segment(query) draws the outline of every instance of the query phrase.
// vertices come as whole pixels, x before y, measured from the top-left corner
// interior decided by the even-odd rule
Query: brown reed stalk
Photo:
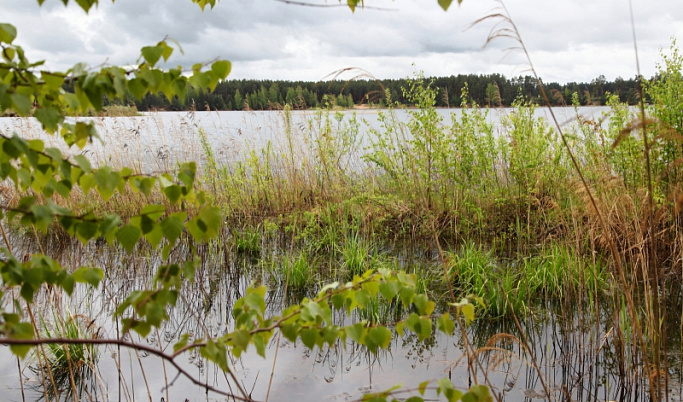
[[[534,76],[538,85],[543,99],[568,154],[575,171],[579,177],[586,194],[602,228],[609,249],[613,257],[617,272],[624,289],[629,288],[624,269],[622,259],[605,218],[598,205],[598,201],[589,185],[552,108],[542,82],[538,76],[528,51],[522,38],[503,1],[497,0],[500,5],[499,10],[479,19],[472,23],[470,27],[477,25],[485,21],[493,20],[498,22],[491,31],[484,46],[488,45],[491,41],[503,38],[512,39],[518,46],[509,48],[510,51],[517,49],[522,51],[526,58],[531,72]],[[644,338],[640,321],[638,317],[635,303],[631,292],[625,292],[629,313],[636,332],[636,340],[643,350],[647,350],[647,344]],[[650,216],[653,207],[652,194],[652,180],[648,172],[648,198],[649,208],[648,216]],[[650,380],[649,384],[651,397],[661,401],[659,389]],[[648,356],[646,352],[642,355],[646,369],[650,367]],[[649,173],[650,166],[649,155],[647,154],[648,146],[646,146],[646,167]],[[641,105],[642,119],[644,122],[644,103],[641,95]],[[653,230],[652,221],[648,219],[650,232]],[[647,144],[647,135],[643,135],[645,143]],[[658,354],[659,348],[654,351]]]

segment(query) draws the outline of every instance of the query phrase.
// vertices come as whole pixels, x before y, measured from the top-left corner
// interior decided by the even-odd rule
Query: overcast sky
[[[492,0],[466,0],[444,12],[435,0],[365,0],[365,5],[379,8],[358,9],[353,14],[347,7],[306,7],[284,4],[275,0],[221,0],[213,10],[203,12],[189,0],[117,0],[114,4],[105,0],[87,15],[74,4],[66,8],[60,0],[48,0],[39,8],[36,0],[1,0],[0,5],[0,22],[9,22],[18,28],[17,44],[23,46],[30,60],[46,60],[51,68],[66,70],[79,61],[94,67],[104,63],[124,65],[136,62],[141,46],[152,45],[167,36],[181,43],[185,55],[175,54],[170,64],[187,66],[220,58],[233,62],[231,78],[302,80],[320,80],[341,69],[352,67],[362,68],[378,78],[403,78],[421,70],[427,76],[500,73],[508,77],[528,74],[528,65],[520,50],[504,51],[516,44],[508,40],[498,40],[481,49],[496,21],[488,20],[468,30],[470,24],[492,12],[499,4]],[[609,80],[634,77],[636,73],[628,0],[508,0],[505,4],[518,28],[539,75],[547,82],[588,82],[602,74]],[[683,40],[683,0],[632,0],[642,73],[647,77],[654,74],[660,48],[668,49],[673,35]],[[338,0],[302,0],[312,3],[337,6]]]

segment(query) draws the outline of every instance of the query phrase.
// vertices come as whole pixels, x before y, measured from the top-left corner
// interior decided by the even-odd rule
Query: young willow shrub
[[[453,135],[443,123],[443,118],[435,109],[437,92],[420,74],[415,80],[411,80],[408,88],[403,88],[403,95],[409,104],[414,104],[416,108],[407,110],[409,118],[406,124],[400,121],[391,107],[385,112],[379,112],[380,129],[369,129],[372,140],[370,148],[364,156],[366,161],[380,170],[380,185],[384,192],[398,195],[402,199],[408,200],[416,211],[431,211],[442,212],[452,210],[456,205],[452,196],[456,191],[460,171],[453,168],[459,159],[454,152],[455,145]]]
[[[22,313],[22,305],[33,306],[35,294],[47,285],[71,295],[77,283],[97,287],[106,275],[102,269],[89,267],[63,267],[52,257],[37,253],[18,260],[1,225],[5,246],[0,264],[3,294],[0,309],[0,344],[8,345],[17,356],[24,358],[34,345],[53,345],[56,352],[70,350],[63,345],[113,345],[146,351],[163,359],[196,384],[228,398],[251,400],[250,396],[212,387],[194,378],[178,364],[179,355],[195,350],[228,373],[231,356],[238,357],[253,346],[262,357],[276,329],[291,341],[299,340],[310,349],[349,338],[375,352],[391,344],[392,332],[388,327],[360,322],[344,327],[334,326],[331,309],[350,311],[367,308],[371,300],[379,294],[389,301],[401,302],[410,314],[396,325],[397,332],[412,331],[422,340],[431,334],[434,303],[415,291],[417,277],[402,272],[369,270],[343,284],[335,283],[324,287],[315,298],[285,308],[280,316],[265,317],[265,287],[252,287],[233,305],[234,329],[216,337],[194,338],[188,333],[181,335],[171,353],[130,341],[127,335],[133,332],[145,337],[169,319],[169,312],[176,304],[182,287],[193,280],[199,257],[185,261],[170,261],[171,252],[186,231],[196,243],[215,239],[221,231],[224,219],[220,209],[207,202],[207,196],[195,186],[196,163],[185,163],[174,172],[154,176],[139,174],[128,168],[118,170],[106,165],[95,168],[83,154],[68,158],[55,148],[48,147],[41,141],[0,134],[0,179],[11,182],[17,195],[16,204],[0,206],[0,220],[45,233],[55,225],[84,244],[99,241],[121,246],[130,254],[143,241],[160,250],[163,259],[150,285],[124,295],[113,316],[123,324],[118,339],[91,339],[74,332],[75,338],[36,337],[37,327]],[[113,66],[91,69],[80,63],[64,73],[37,69],[43,64],[29,62],[22,48],[14,43],[18,31],[9,23],[0,23],[0,112],[9,111],[36,118],[47,132],[57,134],[67,145],[82,148],[86,143],[98,139],[94,124],[82,121],[67,123],[64,116],[102,110],[104,97],[123,100],[130,94],[139,99],[148,93],[163,93],[170,101],[176,96],[182,100],[188,90],[213,90],[230,72],[231,64],[224,60],[194,65],[188,77],[179,67],[167,70],[156,67],[161,60],[167,61],[174,51],[167,40],[142,48],[138,64],[129,69]],[[54,197],[68,198],[73,192],[107,201],[127,190],[148,196],[154,192],[164,194],[164,202],[147,205],[137,214],[125,220],[117,214],[76,213],[55,203]],[[258,208],[274,202],[268,193],[270,174],[273,170],[268,159],[262,162],[254,155],[243,165],[242,184],[255,184],[250,196]],[[488,387],[475,386],[464,393],[456,389],[449,379],[441,379],[432,386],[449,400],[491,401]],[[435,318],[437,329],[449,335],[455,330],[455,320],[448,312]],[[474,307],[466,300],[452,306],[458,322],[461,312],[467,322],[472,320]],[[425,137],[426,143],[415,142],[419,152],[433,155],[433,139]],[[415,129],[422,133],[421,125],[431,124],[432,117],[418,115]],[[420,175],[432,183],[432,168],[422,165]],[[90,0],[75,2],[86,12],[99,1]],[[217,0],[191,0],[202,8],[215,6]],[[370,397],[381,402],[391,397],[393,389]],[[420,400],[430,383],[422,383],[412,400]],[[360,1],[354,0],[347,3],[353,10]],[[438,1],[445,10],[451,1]],[[65,83],[73,88],[73,92],[64,91]]]

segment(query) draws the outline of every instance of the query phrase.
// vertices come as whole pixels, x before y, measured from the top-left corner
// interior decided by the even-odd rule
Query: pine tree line
[[[362,105],[383,107],[390,101],[410,106],[410,102],[404,97],[403,88],[408,87],[409,79],[370,80],[338,80],[311,82],[303,81],[243,80],[228,80],[219,84],[213,92],[190,90],[182,103],[176,96],[171,103],[163,94],[149,95],[140,100],[129,97],[128,104],[134,104],[139,111],[159,110],[177,111],[194,109],[199,110],[278,110],[288,105],[293,109],[303,109],[323,107],[353,108]],[[425,79],[439,92],[436,107],[460,107],[463,103],[462,88],[468,84],[468,103],[475,102],[482,106],[509,106],[520,96],[526,100],[542,103],[539,88],[534,78],[530,76],[507,78],[501,74],[482,75],[471,74],[446,77],[437,77]],[[622,102],[634,104],[638,101],[637,80],[633,78],[626,80],[619,78],[609,83],[604,76],[600,76],[589,83],[572,82],[564,84],[553,82],[543,84],[550,97],[551,104],[559,106],[569,104],[573,93],[578,93],[581,105],[605,105],[607,93],[617,94]]]

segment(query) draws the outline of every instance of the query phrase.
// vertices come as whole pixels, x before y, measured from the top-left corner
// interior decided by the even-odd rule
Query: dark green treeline
[[[183,103],[177,98],[170,101],[161,94],[148,95],[139,101],[130,97],[127,104],[134,104],[139,111],[158,110],[276,110],[288,103],[292,109],[303,109],[321,107],[332,107],[349,108],[360,105],[386,106],[388,94],[393,102],[410,106],[403,93],[403,89],[408,87],[409,79],[388,79],[384,80],[339,80],[312,82],[300,81],[246,80],[229,80],[222,83],[211,93],[204,91],[189,91]],[[499,74],[485,75],[470,74],[426,79],[438,92],[436,107],[458,107],[463,103],[461,96],[463,87],[467,84],[469,97],[466,102],[475,102],[482,106],[509,106],[519,97],[541,104],[539,87],[532,76],[509,78]],[[617,94],[622,102],[633,104],[638,100],[637,82],[635,78],[626,80],[619,78],[609,83],[603,75],[587,83],[544,83],[552,105],[572,104],[571,95],[577,92],[581,105],[604,105],[607,93]]]

